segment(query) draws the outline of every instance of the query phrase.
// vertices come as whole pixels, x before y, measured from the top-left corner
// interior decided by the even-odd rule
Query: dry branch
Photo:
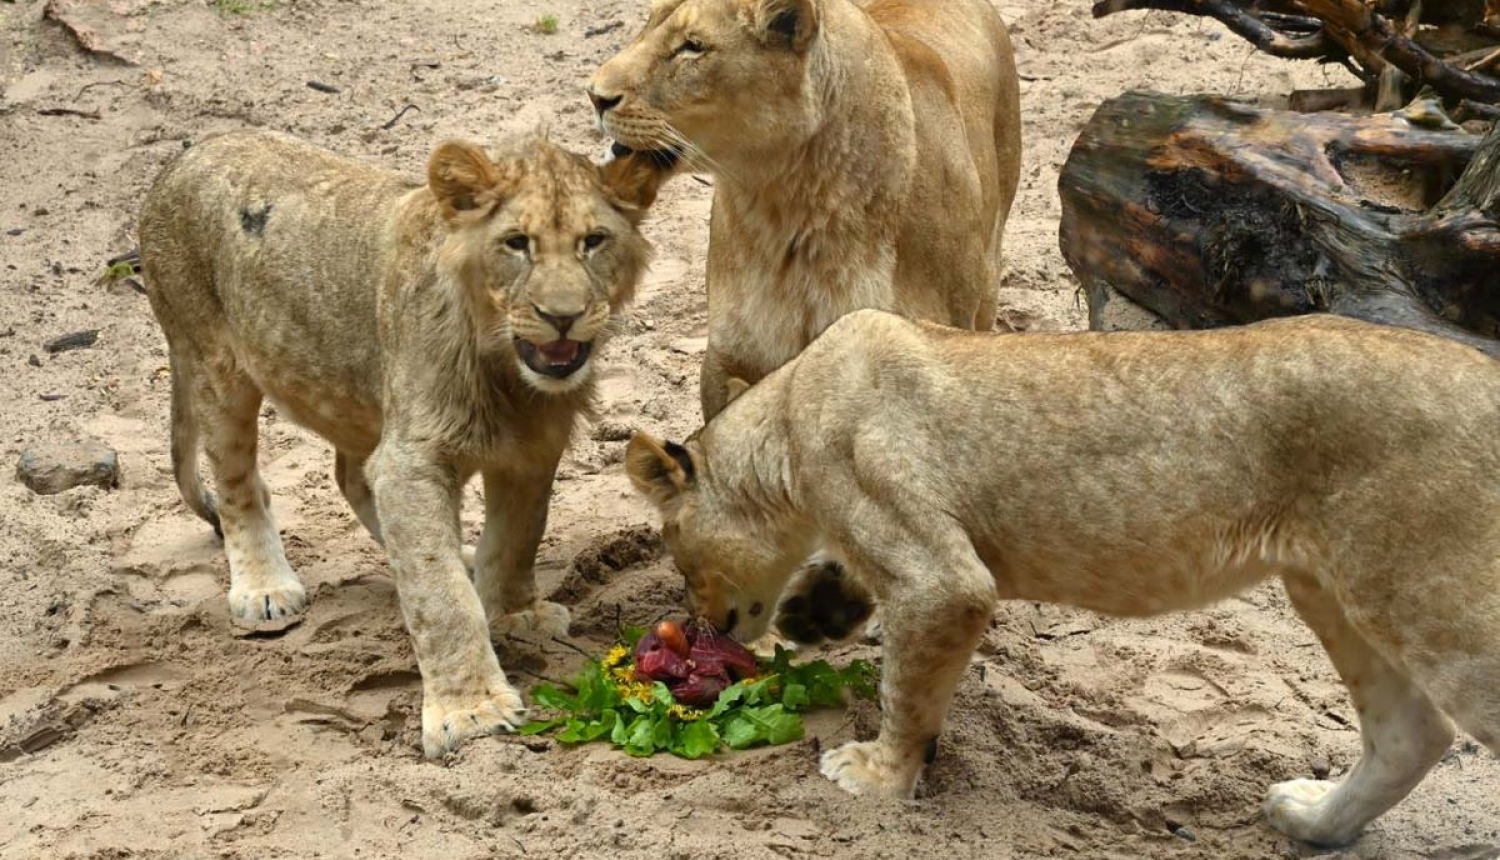
[[[1464,98],[1487,103],[1500,102],[1500,81],[1485,75],[1454,67],[1430,52],[1418,42],[1401,34],[1386,20],[1377,14],[1361,0],[1293,0],[1295,5],[1330,25],[1349,34],[1368,50],[1415,79],[1431,86],[1442,95],[1452,98]]]
[[[1392,66],[1418,83],[1430,86],[1440,95],[1452,101],[1463,99],[1490,104],[1500,103],[1500,80],[1482,71],[1494,60],[1489,49],[1445,58],[1419,41],[1417,30],[1423,7],[1413,2],[1403,9],[1404,20],[1394,24],[1363,0],[1284,0],[1277,6],[1293,12],[1264,10],[1253,0],[1098,0],[1092,8],[1095,18],[1130,10],[1160,10],[1214,18],[1265,53],[1289,59],[1315,59],[1343,63],[1371,86]],[[1432,6],[1451,12],[1445,5],[1428,3]]]
[[[1281,32],[1271,26],[1269,16],[1259,17],[1227,0],[1101,0],[1092,7],[1093,16],[1097,18],[1124,11],[1154,9],[1214,18],[1225,24],[1229,29],[1252,43],[1260,50],[1275,56],[1296,59],[1311,59],[1329,57],[1335,48],[1318,29],[1306,30],[1307,19],[1297,19],[1297,24],[1304,30],[1302,35],[1294,36]],[[1292,23],[1285,20],[1294,16],[1281,15],[1284,24]]]

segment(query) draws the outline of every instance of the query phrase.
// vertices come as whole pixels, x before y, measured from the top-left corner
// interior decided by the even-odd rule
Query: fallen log
[[[1081,132],[1060,175],[1062,253],[1086,292],[1095,326],[1113,289],[1176,328],[1201,328],[1244,323],[1275,316],[1325,311],[1442,334],[1500,357],[1500,142],[1500,124],[1486,136],[1417,126],[1393,114],[1360,117],[1265,110],[1215,97],[1175,97],[1134,91],[1103,104]]]

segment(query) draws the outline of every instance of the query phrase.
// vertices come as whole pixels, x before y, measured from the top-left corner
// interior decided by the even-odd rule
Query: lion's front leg
[[[469,738],[515,729],[524,719],[523,701],[501,670],[489,639],[484,610],[461,558],[458,519],[459,480],[453,466],[419,448],[383,443],[370,463],[375,500],[398,590],[401,609],[413,643],[423,683],[422,731],[424,754],[437,758]]]
[[[883,658],[881,685],[882,720],[879,734],[873,742],[851,742],[823,754],[821,766],[822,773],[848,791],[911,799],[924,762],[939,733],[955,690],[992,615],[995,598],[992,576],[971,552],[957,562],[951,553],[891,573],[883,603]]]
[[[487,470],[483,472],[486,521],[474,563],[474,582],[493,632],[498,635],[527,634],[553,636],[566,636],[570,622],[568,610],[562,605],[537,599],[534,571],[535,556],[545,529],[556,464],[555,459],[544,467],[527,470]]]

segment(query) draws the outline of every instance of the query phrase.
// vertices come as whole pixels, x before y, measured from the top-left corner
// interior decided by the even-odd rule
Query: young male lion
[[[545,525],[553,475],[577,415],[590,401],[592,354],[605,343],[613,316],[632,295],[650,249],[635,227],[655,193],[660,174],[632,159],[602,169],[539,138],[518,143],[492,156],[470,143],[446,142],[431,155],[425,186],[270,132],[217,136],[198,144],[166,168],[147,195],[140,221],[141,256],[152,306],[169,343],[172,375],[172,460],[179,488],[190,509],[222,531],[230,566],[231,615],[250,622],[302,613],[306,592],[285,558],[256,461],[258,412],[263,398],[335,445],[337,482],[365,528],[388,548],[401,604],[423,679],[423,746],[431,757],[471,737],[515,726],[524,708],[496,661],[486,621],[566,627],[567,610],[536,599],[532,565]],[[476,471],[483,476],[486,518],[470,581],[459,539],[459,492]],[[198,482],[199,429],[220,492],[217,504]]]
[[[743,395],[681,447],[638,434],[628,448],[628,474],[662,511],[664,541],[686,577],[690,609],[744,640],[760,635],[791,570],[817,546],[832,550],[883,603],[882,721],[878,739],[825,752],[821,771],[847,790],[908,797],[997,599],[1061,602],[1113,615],[1138,616],[1205,606],[1271,576],[1280,576],[1296,609],[1323,642],[1359,710],[1365,754],[1342,782],[1296,780],[1271,787],[1264,809],[1274,827],[1309,843],[1341,845],[1406,795],[1449,747],[1452,719],[1493,751],[1500,747],[1500,366],[1469,348],[1425,334],[1331,317],[1309,317],[1220,331],[1006,336],[965,333],[865,310],[836,323],[804,353]]]
[[[1019,181],[1020,129],[1018,84],[1008,34],[988,0],[653,0],[647,25],[631,44],[596,70],[589,91],[604,130],[626,149],[652,151],[716,175],[707,264],[708,344],[700,379],[705,421],[724,408],[733,378],[753,383],[798,353],[833,321],[853,309],[878,308],[964,328],[993,328],[1002,231]]]

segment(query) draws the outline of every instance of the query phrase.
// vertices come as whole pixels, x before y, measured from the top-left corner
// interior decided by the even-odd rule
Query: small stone
[[[1178,826],[1172,830],[1173,835],[1188,842],[1196,842],[1196,835],[1191,829],[1186,826]]]
[[[50,353],[57,353],[71,350],[92,347],[98,338],[99,330],[95,329],[69,333],[53,339],[45,344],[43,348]]]
[[[118,456],[114,450],[98,442],[79,442],[68,444],[46,444],[32,447],[23,451],[17,465],[17,477],[37,494],[46,495],[56,494],[77,486],[90,485],[113,489],[119,485],[120,471]]]
[[[1318,779],[1326,779],[1329,775],[1331,771],[1331,764],[1327,757],[1322,755],[1312,755],[1310,762],[1310,768],[1314,776]]]
[[[676,353],[691,356],[703,355],[706,350],[706,338],[702,337],[683,338],[672,341],[669,345],[669,349]]]
[[[42,363],[38,356],[34,354],[31,354],[28,359],[28,364],[34,367],[42,368]]]

